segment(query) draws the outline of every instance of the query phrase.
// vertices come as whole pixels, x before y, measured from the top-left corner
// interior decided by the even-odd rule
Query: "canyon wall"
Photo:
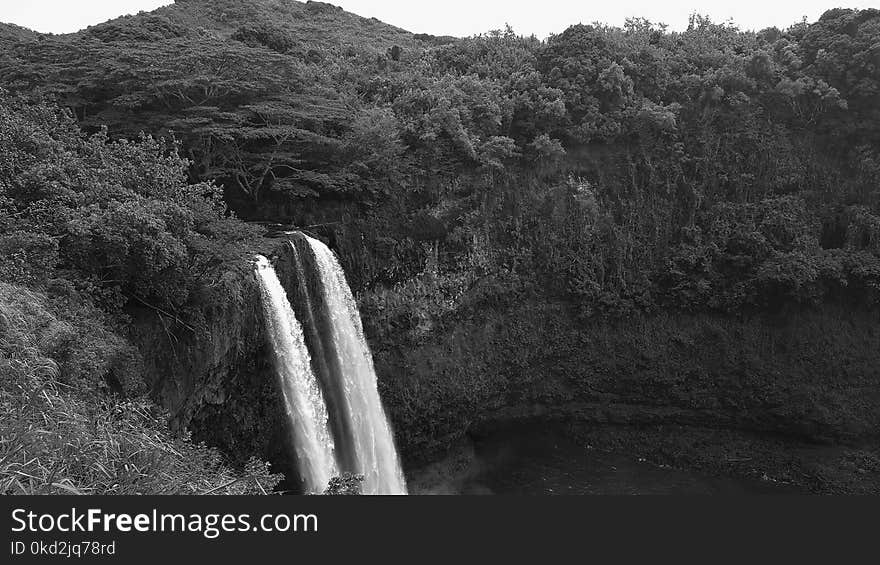
[[[379,387],[406,465],[411,468],[439,456],[468,433],[525,419],[625,425],[688,425],[776,434],[819,443],[855,443],[880,440],[880,315],[836,306],[791,311],[773,316],[742,317],[672,314],[593,323],[578,320],[565,303],[532,300],[504,307],[488,307],[463,317],[446,319],[420,331],[401,331],[378,335],[368,331],[379,378]],[[203,440],[241,461],[254,454],[270,460],[283,472],[292,473],[280,396],[265,338],[257,284],[252,271],[242,268],[226,273],[239,289],[223,306],[204,313],[204,325],[191,330],[149,310],[133,311],[132,337],[144,355],[153,396],[171,412],[175,426],[191,430],[196,440]],[[296,270],[287,246],[279,239],[272,256],[287,290],[295,288]]]
[[[414,462],[433,452],[440,452],[468,432],[523,419],[532,419],[626,425],[673,424],[744,430],[824,443],[855,443],[880,440],[880,319],[877,314],[829,307],[772,317],[735,318],[706,315],[664,315],[599,323],[578,323],[564,304],[530,302],[507,309],[483,312],[478,318],[449,322],[423,336],[408,335],[376,340],[375,354],[382,387],[405,458]]]

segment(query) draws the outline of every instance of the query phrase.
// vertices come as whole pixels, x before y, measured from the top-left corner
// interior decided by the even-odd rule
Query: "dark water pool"
[[[466,494],[584,495],[593,494],[779,494],[798,492],[792,486],[765,480],[726,476],[718,477],[696,472],[663,467],[626,455],[598,451],[568,439],[563,435],[532,430],[519,430],[510,432],[496,433],[474,442],[473,463],[467,477],[459,480],[451,491]]]

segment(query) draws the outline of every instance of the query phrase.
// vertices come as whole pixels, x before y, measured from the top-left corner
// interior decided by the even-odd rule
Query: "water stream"
[[[257,256],[256,272],[260,283],[263,308],[267,330],[291,431],[291,439],[297,459],[298,470],[306,493],[321,493],[337,471],[334,453],[334,444],[328,425],[328,416],[322,392],[311,367],[310,356],[305,344],[302,329],[295,316],[285,290],[269,260],[262,256]]]

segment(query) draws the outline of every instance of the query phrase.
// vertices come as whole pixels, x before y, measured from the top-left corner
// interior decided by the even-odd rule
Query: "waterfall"
[[[291,425],[293,443],[301,476],[308,492],[319,492],[326,486],[330,478],[340,472],[363,474],[362,493],[367,494],[406,494],[406,486],[390,425],[379,396],[376,374],[356,303],[339,262],[331,250],[321,242],[299,233],[291,233],[290,254],[284,253],[277,260],[284,284],[266,257],[258,256],[257,264],[268,331]]]
[[[328,416],[322,393],[317,380],[312,371],[309,353],[305,343],[302,329],[296,318],[286,293],[273,267],[267,258],[257,255],[256,272],[259,280],[268,336],[273,354],[292,434],[292,440],[301,478],[306,492],[321,493],[337,471],[334,453],[334,444],[328,425]]]
[[[365,475],[362,489],[364,494],[406,494],[406,487],[391,429],[378,392],[376,376],[370,351],[364,336],[360,316],[353,296],[340,265],[332,251],[320,241],[302,235],[311,249],[320,280],[320,296],[328,322],[327,335],[323,336],[325,347],[335,358],[336,376],[340,381],[338,389],[345,398],[335,399],[343,418],[347,420],[345,427],[351,435],[348,442],[349,456],[354,462],[355,472]],[[298,249],[291,243],[294,253]]]

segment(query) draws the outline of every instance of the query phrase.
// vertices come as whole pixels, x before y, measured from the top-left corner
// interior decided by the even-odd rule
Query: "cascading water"
[[[309,493],[318,493],[324,490],[332,477],[337,474],[333,440],[328,425],[328,414],[322,393],[317,380],[312,371],[309,353],[304,340],[302,328],[296,318],[286,293],[273,267],[266,257],[257,256],[256,271],[260,284],[262,301],[269,338],[292,432],[293,445],[305,491]]]
[[[320,241],[303,235],[312,250],[320,279],[322,300],[329,322],[328,350],[332,348],[344,399],[337,399],[351,435],[350,442],[356,472],[364,475],[363,494],[406,494],[406,486],[390,426],[378,393],[376,376],[370,351],[365,339],[358,309],[341,267],[332,251]],[[291,243],[295,253],[297,248]]]

